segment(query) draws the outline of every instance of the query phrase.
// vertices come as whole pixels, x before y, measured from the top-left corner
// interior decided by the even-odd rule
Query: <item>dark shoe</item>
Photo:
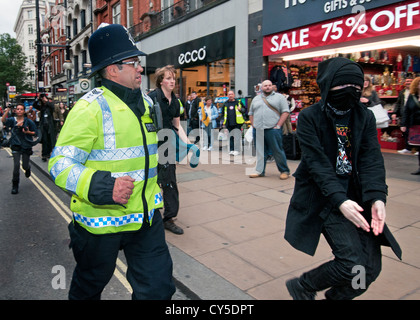
[[[170,219],[164,222],[164,228],[176,234],[180,235],[184,233],[183,229],[176,225],[172,219]]]
[[[28,178],[31,176],[31,169],[30,168],[26,170],[25,173],[25,177]]]
[[[287,281],[286,282],[286,286],[289,293],[293,299],[294,300],[315,300],[316,293],[308,291],[305,289],[303,287],[300,283],[298,278],[294,278]]]
[[[13,185],[12,189],[11,194],[18,194],[18,188],[19,184],[17,183],[13,183]]]
[[[47,158],[46,157],[42,157],[42,161],[45,162],[47,161]]]
[[[410,173],[413,175],[420,175],[420,167],[416,172]]]

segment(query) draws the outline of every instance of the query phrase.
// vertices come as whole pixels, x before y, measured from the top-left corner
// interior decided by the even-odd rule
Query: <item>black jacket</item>
[[[298,119],[297,134],[302,153],[302,161],[294,174],[295,180],[295,187],[288,211],[286,222],[285,239],[295,248],[311,255],[315,253],[318,244],[324,221],[333,210],[337,210],[340,205],[348,199],[347,191],[343,186],[336,174],[336,164],[338,148],[335,124],[335,118],[330,111],[324,104],[331,82],[333,74],[325,75],[319,69],[318,81],[323,98],[320,102],[301,111]],[[370,224],[371,203],[379,199],[386,203],[387,189],[385,178],[385,168],[377,136],[376,121],[372,112],[366,108],[363,104],[359,103],[352,111],[350,125],[352,132],[351,142],[352,148],[352,174],[350,181],[356,191],[352,200],[357,202],[365,209],[366,219]],[[380,237],[382,244],[391,246],[399,258],[401,257],[401,250],[386,225],[383,233]],[[343,59],[342,63],[347,63],[348,59]]]
[[[409,128],[414,125],[420,125],[420,106],[418,103],[418,98],[414,96],[411,93],[410,95],[405,106],[403,115],[402,117],[401,126],[407,127]]]

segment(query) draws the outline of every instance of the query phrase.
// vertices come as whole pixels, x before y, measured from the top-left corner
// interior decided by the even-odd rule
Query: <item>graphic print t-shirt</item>
[[[347,176],[351,175],[352,170],[351,151],[351,131],[349,127],[350,114],[336,119],[336,129],[338,140],[338,151],[336,165],[336,173],[341,176]]]

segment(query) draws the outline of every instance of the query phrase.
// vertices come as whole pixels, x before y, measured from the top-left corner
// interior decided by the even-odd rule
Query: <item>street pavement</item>
[[[256,158],[250,155],[249,147],[245,146],[246,156],[230,156],[224,144],[223,151],[216,147],[212,152],[202,152],[200,163],[194,170],[186,163],[177,164],[177,176],[180,195],[180,209],[176,223],[184,229],[184,235],[176,235],[166,230],[166,237],[174,263],[174,279],[188,294],[177,299],[252,300],[291,300],[284,282],[333,258],[330,248],[322,237],[315,256],[311,257],[292,248],[283,238],[288,205],[293,192],[294,180],[292,176],[287,180],[280,180],[275,163],[268,163],[265,177],[250,179],[247,174],[251,173]],[[365,294],[357,298],[361,300],[379,300],[420,299],[420,216],[420,176],[409,175],[418,168],[417,156],[411,155],[401,155],[383,149],[389,189],[387,208],[387,223],[402,248],[403,260],[399,261],[388,247],[383,247],[383,260],[382,273]],[[40,145],[35,147],[32,163],[46,172],[48,164],[40,160]],[[289,160],[288,164],[293,174],[299,162]],[[316,299],[325,298],[321,292]]]

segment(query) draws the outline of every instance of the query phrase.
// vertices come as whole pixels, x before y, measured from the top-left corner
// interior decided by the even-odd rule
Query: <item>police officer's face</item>
[[[141,73],[143,72],[143,68],[141,67],[140,63],[136,64],[130,64],[130,62],[135,62],[140,60],[136,56],[123,61],[120,68],[119,72],[117,72],[116,77],[114,81],[124,86],[134,90],[140,88],[141,82]]]

